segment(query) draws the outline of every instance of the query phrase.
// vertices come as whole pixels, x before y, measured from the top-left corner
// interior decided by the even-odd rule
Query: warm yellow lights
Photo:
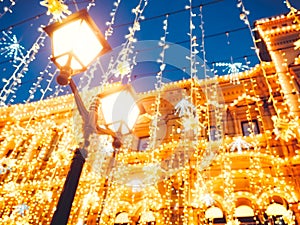
[[[221,209],[217,207],[213,206],[213,207],[208,208],[205,213],[205,218],[210,219],[219,218],[223,218],[223,213]]]
[[[99,56],[111,50],[111,48],[92,19],[85,9],[73,14],[60,22],[57,22],[45,28],[45,30],[52,39],[52,59],[56,65],[61,71],[61,76],[58,77],[58,82],[63,85],[67,84],[71,76],[85,71],[90,64]]]
[[[266,119],[262,114],[263,103],[260,95],[255,95],[252,90],[260,88],[256,79],[245,84],[241,78],[241,84],[244,92],[232,99],[229,93],[226,106],[230,110],[241,107],[240,115],[249,122],[253,117],[258,118],[260,123],[272,122],[268,129],[262,130],[260,134],[243,137],[238,132],[240,118],[230,117],[236,124],[236,133],[227,135],[222,142],[222,148],[212,165],[201,155],[208,145],[208,139],[203,137],[188,165],[173,173],[172,170],[174,163],[182,162],[186,155],[179,159],[170,157],[171,163],[164,165],[164,169],[169,170],[172,176],[165,180],[160,179],[162,171],[155,170],[157,165],[151,166],[151,150],[138,152],[122,147],[116,159],[117,163],[113,173],[113,180],[108,186],[104,184],[107,160],[113,151],[112,146],[108,152],[101,141],[97,142],[98,135],[92,136],[91,147],[95,152],[89,152],[89,157],[96,155],[94,162],[85,165],[70,217],[70,224],[98,224],[109,225],[119,222],[137,222],[141,224],[148,222],[159,225],[194,224],[212,224],[214,218],[224,218],[228,224],[238,224],[236,217],[250,217],[262,219],[265,212],[282,216],[284,220],[295,221],[296,211],[300,209],[297,202],[297,190],[292,177],[287,176],[289,167],[299,165],[299,148],[290,141],[288,150],[293,154],[286,157],[278,155],[286,143],[275,139],[275,133],[271,135],[274,124],[271,118],[272,114]],[[7,115],[0,120],[3,125],[0,146],[0,169],[0,185],[3,189],[0,193],[0,208],[3,220],[0,225],[17,224],[22,221],[26,224],[49,224],[70,163],[72,152],[65,149],[76,149],[72,127],[73,120],[72,115],[73,102],[71,96],[63,96],[58,98],[24,105],[17,105],[0,109],[1,115]],[[113,112],[133,110],[135,117],[141,112],[132,91],[116,84],[110,86],[97,97],[105,99],[101,103],[104,114],[99,116],[99,125],[109,123],[113,130],[127,132],[132,126],[130,113],[124,118]],[[191,142],[179,139],[177,135],[184,131],[173,126],[170,119],[167,126],[172,132],[167,142],[160,145],[153,151],[158,163],[164,154],[169,156],[178,146],[188,152]],[[230,151],[230,143],[240,139],[252,144],[240,154]],[[281,205],[277,211],[269,201],[275,195],[286,201],[289,209],[285,213]],[[145,98],[156,96],[156,91],[136,95],[147,110]],[[24,203],[28,208],[24,216],[13,210]],[[187,85],[189,80],[169,84],[168,88]],[[261,66],[242,76],[258,75]],[[103,201],[103,188],[108,188],[107,199]],[[220,77],[219,81],[228,84],[228,78]],[[266,64],[267,69],[273,72],[273,64]],[[272,74],[267,78],[276,80],[277,76]],[[130,126],[121,126],[121,119]],[[140,176],[136,176],[137,168],[141,171]],[[205,171],[199,170],[205,162]],[[243,146],[237,141],[235,147]],[[209,125],[206,115],[202,115]],[[277,84],[272,82],[273,87],[277,88]],[[210,204],[206,204],[208,200],[213,200]],[[147,103],[153,105],[154,100]],[[282,99],[277,97],[278,103]],[[103,214],[100,213],[103,205]],[[286,110],[282,107],[282,113]],[[95,153],[100,153],[101,157]]]
[[[116,216],[114,223],[116,224],[119,224],[130,223],[130,221],[128,213],[124,212],[120,213]]]
[[[128,86],[121,86],[116,88],[116,92],[112,92],[112,90],[103,93],[99,95],[101,103],[100,109],[103,115],[106,124],[112,131],[117,132],[124,134],[128,133],[133,127],[141,111],[136,101],[134,94],[133,89]]]
[[[246,205],[242,205],[240,206],[235,209],[235,213],[234,216],[237,217],[253,217],[255,216],[254,212],[252,208]]]
[[[66,67],[70,57],[71,59],[70,65],[73,71],[80,71],[88,66],[93,59],[100,53],[103,47],[88,25],[86,21],[82,20],[76,20],[65,25],[58,29],[53,32],[53,57],[56,63],[61,67]],[[85,43],[89,43],[88,45]]]
[[[274,204],[270,204],[267,208],[266,213],[268,216],[273,216],[284,215],[286,213],[287,209],[282,205],[277,203],[272,203]]]
[[[151,222],[155,221],[155,217],[153,213],[154,212],[148,211],[144,212],[143,211],[139,220],[139,222]]]

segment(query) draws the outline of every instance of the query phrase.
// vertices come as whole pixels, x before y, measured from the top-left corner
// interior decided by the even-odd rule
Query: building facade
[[[161,89],[137,94],[139,102],[145,110],[138,120],[132,133],[123,139],[123,146],[117,151],[113,168],[110,163],[113,153],[110,136],[104,135],[92,135],[86,161],[74,200],[68,224],[190,224],[300,224],[300,158],[298,141],[300,137],[299,111],[299,75],[300,71],[299,46],[300,29],[298,14],[293,14],[257,21],[255,25],[258,36],[256,43],[260,51],[261,63],[253,69],[234,75],[239,79],[231,83],[231,75],[200,80],[194,79],[184,80],[163,85]],[[60,194],[70,166],[72,156],[82,141],[81,118],[77,114],[72,95],[22,105],[15,105],[1,108],[0,125],[1,132],[0,153],[0,224],[50,224]],[[102,123],[103,118],[100,114],[97,122]]]

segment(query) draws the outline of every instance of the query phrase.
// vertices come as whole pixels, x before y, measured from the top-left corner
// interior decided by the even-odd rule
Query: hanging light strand
[[[149,130],[150,128],[150,138],[148,148],[153,150],[156,146],[159,118],[161,115],[160,111],[161,97],[161,93],[163,85],[162,76],[166,66],[165,61],[165,52],[168,47],[169,47],[166,42],[166,38],[168,33],[168,15],[166,15],[166,17],[164,21],[163,22],[163,27],[164,33],[162,37],[160,39],[159,43],[158,43],[161,48],[160,58],[156,61],[159,63],[160,67],[159,66],[160,69],[156,76],[156,79],[155,88],[157,92],[154,105],[154,115]]]
[[[0,20],[7,12],[12,13],[13,13],[12,8],[16,5],[16,1],[12,0],[10,0],[10,5],[9,6],[5,6],[3,7],[3,11],[4,12],[0,13]]]
[[[114,30],[113,26],[114,26],[116,14],[118,10],[119,6],[121,2],[121,0],[118,0],[114,2],[113,5],[116,8],[113,8],[110,14],[111,18],[111,20],[106,22],[106,24],[108,27],[105,32],[105,38],[107,41],[108,37],[112,36]]]
[[[126,36],[125,34],[126,41],[122,44],[122,48],[116,59],[110,61],[114,64],[113,65],[109,65],[109,68],[113,68],[112,70],[108,70],[107,73],[108,73],[107,77],[110,77],[112,74],[116,77],[120,77],[121,81],[127,74],[131,73],[131,67],[133,64],[133,60],[131,57],[134,52],[133,50],[134,48],[133,44],[138,41],[135,37],[135,33],[140,30],[140,21],[144,19],[143,13],[145,9],[148,4],[148,0],[140,0],[138,5],[134,8],[132,9],[132,13],[135,14],[135,18],[133,24],[133,25],[128,28],[129,32]]]
[[[259,48],[257,46],[257,42],[254,35],[249,21],[248,16],[250,13],[244,6],[243,2],[242,0],[238,0],[237,6],[240,10],[241,11],[240,16],[240,18],[246,25],[247,26],[250,33],[253,45],[253,48],[259,61],[261,65],[263,65],[263,61],[260,56],[259,52]],[[278,111],[278,109],[275,103],[276,101],[276,100],[273,95],[273,91],[270,83],[267,77],[266,71],[265,70],[263,66],[261,68],[266,84],[267,85],[270,96],[268,101],[273,103],[274,109],[275,110],[277,115],[279,114]]]
[[[292,18],[294,19],[294,23],[296,23],[300,24],[300,20],[298,16],[297,17],[298,10],[291,5],[289,1],[290,0],[284,0],[284,2],[286,5],[286,6],[290,11],[287,15],[288,18]]]
[[[17,85],[21,83],[22,79],[27,71],[28,71],[28,67],[31,62],[35,60],[36,55],[44,44],[45,39],[46,35],[43,31],[29,50],[28,50],[26,55],[23,57],[18,65],[16,65],[16,69],[13,73],[11,77],[9,79],[5,80],[5,84],[3,88],[0,93],[0,106],[5,106],[9,96],[13,93],[13,95],[9,101],[9,103],[13,103],[16,97],[14,89]]]

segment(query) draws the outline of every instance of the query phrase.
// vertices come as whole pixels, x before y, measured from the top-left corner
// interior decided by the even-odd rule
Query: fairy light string
[[[115,19],[119,6],[121,2],[121,0],[118,0],[114,2],[113,5],[116,8],[113,8],[110,14],[111,18],[111,20],[106,22],[107,29],[106,29],[105,34],[105,38],[107,41],[108,37],[112,36],[112,35],[114,31],[114,27],[113,27],[115,23]]]
[[[134,43],[138,41],[135,37],[135,33],[140,30],[140,21],[144,19],[143,13],[145,9],[148,4],[148,0],[140,0],[138,4],[135,8],[132,9],[132,12],[135,16],[133,23],[133,25],[128,28],[129,32],[125,37],[126,41],[122,44],[122,47],[117,57],[113,60],[110,62],[113,62],[113,65],[109,65],[109,67],[114,69],[107,71],[107,77],[113,77],[111,76],[119,77],[121,81],[122,81],[125,76],[131,73],[131,67],[133,63],[132,55],[134,55]]]
[[[155,88],[157,92],[153,106],[152,105],[154,114],[149,129],[149,144],[147,148],[152,150],[156,148],[157,146],[157,133],[159,129],[158,126],[161,114],[160,111],[161,100],[161,96],[163,84],[162,77],[163,79],[163,73],[165,69],[166,66],[165,61],[165,51],[170,47],[166,44],[166,40],[168,32],[168,15],[166,15],[166,17],[163,21],[163,27],[164,33],[162,37],[160,39],[159,43],[158,43],[161,48],[160,58],[156,61],[159,63],[160,67],[159,71],[156,76],[156,79]],[[154,159],[154,150],[153,152],[153,161]]]
[[[297,122],[298,118],[298,114],[295,110],[295,107],[299,107],[299,103],[297,104],[292,103],[293,100],[299,102],[293,96],[292,99],[288,99],[286,95],[289,95],[289,88],[293,85],[289,83],[291,79],[287,76],[287,72],[281,71],[281,66],[285,69],[286,63],[281,64],[283,65],[277,65],[277,72],[278,80],[280,80],[281,92],[281,96],[282,94],[284,100],[283,102],[284,108],[289,107],[291,112],[284,116],[281,109],[277,107],[278,102],[274,97],[272,88],[265,70],[263,66],[261,67],[262,73],[269,91],[269,98],[268,102],[271,102],[276,113],[272,118],[275,127],[274,131],[276,132],[277,137],[281,137],[288,140],[291,136],[299,135],[297,131],[294,131],[293,127],[293,123]],[[259,50],[257,46],[257,42],[261,40],[256,41],[250,27],[248,17],[249,11],[246,10],[243,4],[242,0],[239,0],[237,5],[241,12],[240,18],[249,28],[254,47],[257,56],[262,66],[264,62],[260,59]],[[278,129],[281,129],[284,128],[281,133]],[[259,27],[257,31],[262,32]],[[287,125],[287,129],[283,126]],[[272,55],[276,53],[271,52]]]
[[[16,1],[12,0],[8,1],[10,2],[10,5],[6,6],[3,7],[3,11],[4,12],[0,13],[0,19],[7,13],[13,13],[13,12],[12,8],[16,5]]]
[[[297,17],[298,11],[298,10],[292,6],[290,2],[288,1],[290,0],[285,0],[282,2],[284,2],[286,6],[290,11],[287,15],[288,18],[292,18],[294,19],[294,23],[300,24],[300,20],[298,16]]]
[[[245,23],[248,28],[248,29],[250,32],[251,37],[253,44],[253,48],[259,61],[262,66],[264,63],[259,54],[259,49],[257,46],[257,40],[256,40],[252,31],[248,17],[248,16],[250,13],[244,6],[243,2],[242,0],[238,0],[237,6],[240,10],[241,11],[240,15],[240,19]],[[266,85],[267,85],[270,96],[269,98],[269,102],[273,102],[272,103],[277,115],[279,115],[277,106],[275,105],[276,100],[273,95],[273,91],[270,83],[267,77],[267,74],[263,66],[261,68],[263,75],[265,79]]]
[[[14,88],[20,83],[21,83],[22,79],[28,71],[28,67],[31,62],[35,60],[36,56],[36,55],[44,44],[45,39],[47,35],[43,32],[41,32],[40,36],[36,39],[35,43],[32,45],[31,49],[28,50],[27,53],[22,59],[18,65],[16,65],[16,68],[12,75],[6,81],[5,79],[5,84],[0,93],[0,106],[6,106],[7,104],[8,98],[11,94],[13,96],[10,98],[8,103],[13,103],[15,98],[17,96],[13,94],[16,92],[12,89]]]

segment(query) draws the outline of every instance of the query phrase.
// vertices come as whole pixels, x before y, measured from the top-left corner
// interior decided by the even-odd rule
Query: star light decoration
[[[232,152],[234,152],[236,149],[239,154],[243,153],[242,152],[242,150],[243,148],[249,150],[249,149],[252,145],[244,140],[240,137],[237,137],[233,142],[229,144],[230,150]]]
[[[2,55],[6,58],[12,58],[13,60],[13,62],[21,61],[24,57],[23,51],[25,51],[25,49],[19,42],[15,34],[13,36],[11,31],[8,32],[2,31],[3,37],[1,38],[0,47],[0,55]]]
[[[131,72],[131,66],[129,62],[125,60],[126,61],[121,61],[119,62],[115,71],[115,77],[119,78],[118,77],[124,78],[123,77]]]
[[[57,21],[60,21],[68,15],[72,14],[70,10],[68,10],[68,6],[63,3],[63,0],[44,0],[40,2],[40,6],[41,5],[48,8],[47,15],[53,14],[53,19]]]

